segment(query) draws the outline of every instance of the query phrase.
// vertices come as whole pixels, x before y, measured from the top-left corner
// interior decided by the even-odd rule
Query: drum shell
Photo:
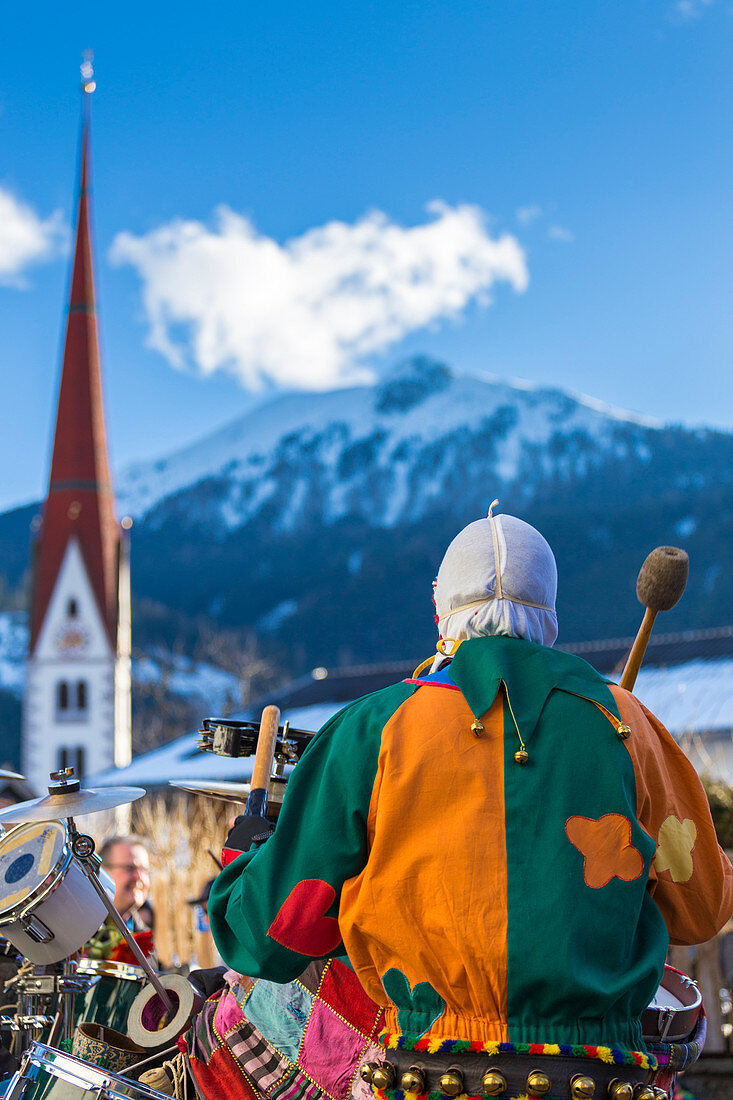
[[[34,1041],[23,1058],[20,1069],[10,1081],[5,1096],[14,1100],[86,1100],[93,1096],[113,1100],[162,1100],[164,1094],[136,1081],[131,1080],[56,1049]]]
[[[84,872],[71,855],[67,838],[61,856],[41,885],[15,906],[0,913],[0,931],[27,959],[36,964],[45,964],[61,961],[78,951],[102,924],[107,916],[107,909]],[[23,921],[34,918],[45,926],[53,936],[47,943],[37,942],[27,931]],[[99,877],[109,897],[114,898],[114,882],[105,870],[100,870]],[[5,840],[22,838],[22,830],[30,829],[28,825],[19,825],[0,838],[0,847]]]
[[[702,1011],[702,997],[696,982],[669,964],[665,964],[662,978],[654,1001],[641,1015],[642,1034],[645,1042],[683,1042],[690,1036]],[[658,997],[662,995],[661,1005],[666,1005],[670,1001],[663,996],[670,993],[677,1002],[673,1009],[659,1008],[656,1003]]]
[[[77,994],[74,1000],[74,1023],[91,1022],[101,1023],[124,1034],[127,1032],[127,1021],[131,1005],[147,980],[145,972],[140,968],[111,961],[81,960],[77,972],[81,974],[99,974],[98,980],[83,994]]]

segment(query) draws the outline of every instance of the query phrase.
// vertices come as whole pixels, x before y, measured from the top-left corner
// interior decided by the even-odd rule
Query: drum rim
[[[60,855],[55,865],[49,871],[46,877],[14,908],[0,909],[0,928],[19,921],[30,914],[38,905],[53,892],[67,871],[73,857],[69,843],[68,832],[63,822],[59,820],[55,820],[43,824],[57,824],[61,829],[64,836],[64,841]],[[21,829],[37,823],[25,822],[15,826],[4,835],[9,837],[17,829]]]
[[[79,1058],[67,1052],[33,1040],[22,1058],[20,1072],[29,1062],[40,1069],[45,1069],[49,1072],[48,1067],[57,1065],[61,1069],[65,1069],[68,1074],[77,1073],[78,1080],[71,1083],[83,1086],[114,1088],[115,1082],[119,1081],[132,1090],[126,1094],[113,1092],[111,1100],[115,1100],[115,1096],[128,1097],[132,1100],[158,1100],[162,1095],[159,1091],[137,1081]],[[87,1070],[87,1080],[78,1072]],[[51,1074],[65,1080],[69,1081],[60,1074]],[[99,1080],[93,1081],[98,1074]],[[71,1065],[65,1066],[68,1061]]]
[[[684,1008],[677,1010],[678,1014],[699,1008],[702,1004],[702,993],[698,981],[685,974],[677,968],[665,963],[658,989],[663,988],[681,1001]],[[689,1004],[679,996],[680,992],[692,994],[693,989],[694,993]],[[659,1010],[650,1005],[644,1011],[653,1012]]]
[[[131,964],[116,960],[104,959],[82,958],[77,965],[77,974],[89,974],[129,981],[146,980],[146,975],[144,970]]]

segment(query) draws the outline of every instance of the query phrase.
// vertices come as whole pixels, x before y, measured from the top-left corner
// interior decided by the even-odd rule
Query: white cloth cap
[[[438,573],[435,596],[439,632],[442,638],[460,640],[489,635],[513,636],[547,646],[553,645],[558,633],[555,605],[557,586],[557,569],[553,553],[548,543],[536,529],[518,518],[502,514],[493,518],[490,512],[488,517],[471,523],[454,538],[447,550]]]

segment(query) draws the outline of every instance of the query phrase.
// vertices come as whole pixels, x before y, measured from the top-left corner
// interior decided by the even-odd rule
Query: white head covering
[[[536,529],[518,518],[507,515],[492,516],[493,502],[487,518],[471,523],[454,538],[447,550],[440,567],[435,588],[435,599],[440,637],[458,641],[486,635],[512,636],[548,646],[554,643],[558,633],[555,606],[557,586],[557,569],[553,553],[548,543]]]

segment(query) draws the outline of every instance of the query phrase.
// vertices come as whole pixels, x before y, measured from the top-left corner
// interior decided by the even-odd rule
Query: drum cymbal
[[[250,789],[250,784],[242,782],[209,780],[205,781],[171,781],[169,785],[191,793],[203,794],[213,798],[225,801],[246,802]]]
[[[135,801],[146,793],[142,787],[112,787],[103,789],[81,789],[67,793],[53,794],[8,806],[0,811],[0,823],[21,823],[50,821],[70,817],[74,817],[109,809]]]

